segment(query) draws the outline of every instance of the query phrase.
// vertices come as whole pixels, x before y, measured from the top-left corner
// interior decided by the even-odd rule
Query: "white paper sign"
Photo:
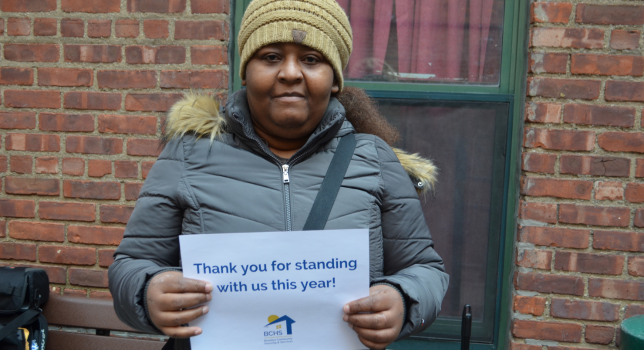
[[[354,230],[336,230],[320,231],[181,235],[180,242],[183,272],[185,277],[212,282],[214,288],[208,314],[190,324],[202,328],[203,334],[191,338],[192,350],[221,349],[262,349],[271,350],[294,349],[327,349],[344,350],[365,349],[352,329],[342,320],[343,314],[342,308],[346,303],[369,295],[369,237],[367,229]]]

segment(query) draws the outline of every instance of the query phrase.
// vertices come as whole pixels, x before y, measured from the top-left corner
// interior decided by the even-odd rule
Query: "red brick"
[[[93,38],[106,38],[111,36],[111,20],[105,19],[106,20],[96,19],[91,19],[86,22],[88,23],[87,32],[88,37]]]
[[[160,86],[162,88],[205,89],[219,89],[224,88],[228,85],[227,78],[227,72],[219,70],[204,70],[200,71],[161,71]]]
[[[80,69],[58,68],[38,68],[39,86],[62,86],[69,87],[86,86],[88,87],[93,85],[93,71],[90,69]]]
[[[644,202],[644,184],[640,183],[628,183],[626,187],[625,196],[626,200],[633,203],[640,203]]]
[[[122,95],[118,93],[85,92],[66,92],[64,98],[65,98],[64,107],[71,109],[81,109],[104,110],[117,110],[121,108]]]
[[[528,96],[536,96],[554,98],[582,99],[589,100],[594,100],[599,97],[601,82],[598,80],[561,79],[552,78],[528,78]]]
[[[60,57],[59,52],[59,45],[53,44],[8,44],[4,44],[4,56],[6,60],[24,62],[58,62]]]
[[[63,295],[70,296],[83,297],[87,297],[87,290],[81,289],[75,289],[67,287],[63,290]]]
[[[62,11],[67,12],[74,12],[97,13],[109,13],[120,12],[120,0],[61,0],[61,7]]]
[[[97,199],[101,200],[114,199],[112,200],[120,199],[121,193],[120,183],[116,182],[100,182],[76,180],[64,180],[63,189],[63,193],[65,197],[70,198]]]
[[[610,47],[616,50],[633,50],[639,48],[639,41],[641,32],[636,30],[624,30],[614,29],[611,34]]]
[[[121,19],[116,21],[115,28],[116,37],[121,38],[135,38],[139,36],[139,24],[138,20],[132,19]]]
[[[12,36],[26,36],[30,35],[31,31],[31,18],[12,18],[14,17],[8,19],[7,24],[7,35]]]
[[[177,13],[184,12],[186,8],[186,0],[158,0],[154,1],[148,0],[127,0],[127,8],[128,12],[140,12],[163,13]]]
[[[126,70],[122,71],[112,70],[103,70],[97,72],[97,77],[99,88],[104,89],[104,88],[121,89],[135,89],[154,88],[157,84],[157,77],[155,71],[138,71]]]
[[[128,139],[127,146],[127,154],[135,156],[153,156],[158,157],[162,150],[160,142],[156,139]]]
[[[529,172],[543,173],[554,174],[555,170],[554,168],[556,162],[557,156],[552,154],[534,153],[522,153],[522,160],[523,170]]]
[[[126,200],[137,200],[140,192],[143,185],[142,183],[125,183],[125,190],[124,188],[125,196]]]
[[[125,103],[125,109],[128,111],[144,111],[165,112],[169,110],[172,105],[183,98],[183,94],[164,94],[160,93],[138,94],[131,93],[126,96]]]
[[[27,156],[13,155],[10,159],[10,168],[11,172],[19,174],[32,174],[32,169],[33,161],[31,156]]]
[[[539,269],[550,270],[550,267],[552,259],[552,252],[544,250],[530,250],[526,249],[524,250],[519,250],[517,256],[517,266]]]
[[[510,346],[510,350],[542,350],[542,346],[540,345],[532,345],[516,343],[511,343]]]
[[[57,33],[57,20],[54,18],[36,18],[34,21],[34,36],[55,36]]]
[[[621,275],[625,261],[624,256],[618,255],[594,254],[559,251],[555,257],[555,269],[559,270],[568,271],[599,274],[616,275]]]
[[[550,314],[554,317],[560,318],[599,321],[615,321],[619,320],[619,305],[603,302],[597,302],[581,300],[573,300],[557,298],[553,298],[551,302]]]
[[[560,206],[559,221],[563,223],[592,225],[597,226],[611,226],[626,227],[629,225],[630,217],[630,208],[614,207],[609,207],[589,206],[570,204],[561,204]]]
[[[88,136],[67,136],[66,151],[69,153],[103,154],[107,155],[110,154],[121,154],[123,151],[123,144],[121,139],[115,138],[108,138]]]
[[[228,64],[228,55],[227,48],[224,46],[196,45],[191,47],[191,60],[192,64],[201,65],[224,65]]]
[[[546,299],[541,297],[530,297],[515,295],[514,298],[514,311],[524,314],[530,314],[536,316],[541,316],[545,309]]]
[[[55,11],[57,7],[56,0],[41,0],[35,1],[13,0],[3,0],[0,4],[0,10],[3,12],[46,12]]]
[[[85,169],[85,161],[81,158],[64,158],[62,162],[62,170],[63,174],[70,175],[80,176],[84,175]]]
[[[8,243],[4,243],[3,241],[0,245],[0,259],[7,260],[19,260],[36,261],[36,244]]]
[[[62,267],[50,266],[37,265],[27,264],[13,264],[13,266],[18,267],[26,267],[42,269],[47,273],[50,283],[62,284],[66,284],[66,268]]]
[[[532,243],[536,245],[583,249],[587,248],[589,245],[590,230],[567,229],[563,228],[545,227],[532,227],[529,226],[521,228],[518,241]]]
[[[65,238],[65,224],[35,222],[17,221],[14,220],[9,222],[9,226],[8,228],[10,237],[14,239],[41,241],[63,242]]]
[[[121,227],[88,226],[77,226],[69,225],[67,237],[69,241],[75,243],[105,245],[119,245],[123,237],[124,231],[125,229]]]
[[[35,164],[36,173],[41,174],[58,174],[58,157],[37,157],[36,160],[36,166]]]
[[[4,90],[5,106],[19,108],[60,108],[60,91],[44,91],[22,90]]]
[[[78,132],[90,132],[94,131],[94,117],[90,114],[73,114],[51,113],[40,113],[39,118],[39,126],[40,130],[47,131]]]
[[[84,286],[102,288],[108,288],[108,274],[107,270],[95,270],[75,268],[69,268],[69,280],[70,284]]]
[[[75,62],[98,63],[110,63],[121,62],[121,47],[117,45],[64,45],[64,57],[66,62]]]
[[[91,177],[101,177],[108,174],[112,174],[112,163],[108,160],[90,159],[88,166],[88,175]]]
[[[565,74],[567,70],[567,66],[569,55],[566,53],[550,53],[532,52],[530,56],[530,72],[539,74],[544,73],[550,73]]]
[[[599,49],[603,48],[604,38],[604,30],[595,28],[547,28],[537,27],[531,29],[531,36],[530,41],[532,47],[549,47],[572,48]]]
[[[531,21],[539,23],[568,23],[572,10],[572,4],[564,2],[536,2],[532,3],[531,12]]]
[[[525,128],[524,142],[524,146],[530,148],[540,148],[556,150],[581,151],[590,151],[594,149],[595,145],[595,132],[589,131],[557,130],[553,130],[536,128]]]
[[[589,278],[588,287],[589,296],[614,299],[631,300],[644,300],[644,281],[631,281],[611,279]]]
[[[133,161],[114,161],[115,175],[116,178],[138,178],[138,166],[137,162]]]
[[[134,209],[134,206],[112,205],[100,205],[100,216],[101,222],[106,223],[119,223],[126,224],[128,221]]]
[[[81,19],[71,19],[67,18],[61,20],[61,37],[84,37],[84,21]]]
[[[633,127],[635,119],[636,108],[628,107],[572,104],[565,105],[564,114],[564,122],[576,124],[595,125],[617,126],[620,127]]]
[[[591,199],[593,182],[589,181],[572,180],[528,177],[522,177],[521,182],[521,194],[530,196],[564,198],[577,199]]]
[[[585,335],[585,339],[587,343],[602,344],[606,345],[611,343],[614,337],[615,331],[614,327],[609,326],[587,325]]]
[[[35,218],[35,202],[32,200],[22,200],[4,199],[0,199],[0,216],[5,217],[28,218]]]
[[[0,67],[0,85],[33,85],[34,79],[34,75],[33,70],[28,68],[10,67]]]
[[[7,135],[6,140],[6,149],[9,150],[23,151],[38,152],[56,152],[60,151],[60,137],[57,135],[29,134],[20,134],[12,133]]]
[[[628,271],[629,275],[642,277],[643,275],[644,277],[644,257],[638,256],[629,256],[628,263]]]
[[[517,289],[545,293],[577,295],[581,296],[584,292],[584,282],[582,277],[563,275],[555,275],[531,273],[526,274],[522,273],[518,273],[515,281]]]
[[[58,179],[33,178],[29,178],[7,177],[5,180],[5,191],[7,194],[26,195],[54,196],[58,196],[60,192],[60,183]]]
[[[114,261],[113,255],[115,251],[115,249],[102,249],[98,251],[98,254],[99,266],[104,267],[109,267]]]
[[[93,265],[96,260],[96,249],[94,248],[75,247],[63,246],[48,246],[40,245],[38,254],[40,262],[75,265]]]
[[[640,315],[644,315],[644,305],[628,305],[625,312],[624,319],[630,318],[631,317]]]
[[[539,321],[513,320],[512,333],[516,338],[525,338],[541,340],[548,340],[566,342],[574,342],[578,343],[581,341],[582,331],[582,325],[577,324]]]
[[[90,298],[101,299],[113,299],[111,293],[108,291],[94,291],[90,290],[90,294],[89,296]]]
[[[2,238],[6,237],[6,221],[4,220],[0,220],[0,238]]]
[[[223,0],[192,0],[191,4],[192,14],[223,13],[227,14],[230,12],[229,5],[229,1]]]
[[[175,21],[175,34],[174,36],[175,40],[187,39],[204,40],[209,40],[213,39],[218,40],[228,40],[228,27],[227,22],[210,20],[208,21]]]
[[[603,156],[582,156],[565,154],[560,157],[560,172],[563,174],[571,174],[586,175],[603,176],[628,177],[630,170],[630,159],[626,158]]]
[[[631,152],[644,153],[644,133],[611,132],[604,132],[598,136],[598,143],[601,148],[607,151],[618,152]]]
[[[141,165],[142,175],[143,178],[146,179],[148,175],[148,174],[155,162],[156,161],[143,161]]]
[[[41,219],[54,220],[85,221],[91,222],[96,220],[96,205],[92,203],[57,202],[45,202],[41,201],[39,204],[39,216]]]
[[[109,115],[99,115],[99,131],[103,133],[113,133],[136,134],[155,134],[156,130],[157,118],[150,116],[131,116]]]
[[[529,122],[540,123],[561,123],[561,117],[562,105],[555,103],[531,102],[526,103],[526,116],[525,120]]]
[[[627,25],[640,25],[644,24],[644,6],[630,6],[626,5],[620,6],[585,4],[578,4],[576,12],[576,23],[606,24]]]
[[[621,101],[640,102],[644,102],[644,82],[613,81],[607,81],[605,91],[605,99],[608,101]]]
[[[0,129],[31,129],[35,128],[35,113],[31,112],[5,111],[0,111]]]
[[[144,26],[144,33],[146,38],[155,39],[168,38],[169,35],[168,22],[167,20],[145,20],[143,24]]]
[[[5,155],[0,155],[0,173],[4,173],[7,172],[8,168],[7,161],[7,156]]]
[[[546,223],[550,223],[555,224],[557,221],[557,205],[548,203],[528,202],[521,201],[520,208],[520,218],[524,220],[531,220]]]
[[[603,75],[632,76],[642,76],[644,72],[644,57],[638,56],[612,55],[582,54],[572,54],[571,67],[571,74],[578,74]]]
[[[186,55],[186,49],[182,46],[173,46],[170,45],[166,46],[159,46],[155,47],[145,46],[127,46],[125,50],[126,60],[127,64],[180,64],[185,63]]]
[[[613,231],[608,231],[594,230],[593,249],[613,250],[639,252],[644,252],[644,234],[639,234],[635,232]]]
[[[595,199],[600,200],[623,200],[624,196],[624,191],[622,182],[613,181],[615,182],[597,182],[595,190]]]

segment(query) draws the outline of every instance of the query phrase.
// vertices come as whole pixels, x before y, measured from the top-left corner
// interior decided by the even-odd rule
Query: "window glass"
[[[500,80],[502,50],[502,36],[504,0],[337,0],[350,18],[353,34],[353,52],[348,66],[344,74],[346,80],[461,84],[498,85]]]
[[[425,217],[435,242],[435,248],[444,260],[447,272],[450,276],[450,285],[442,305],[441,318],[460,320],[464,304],[471,304],[474,322],[479,323],[477,339],[491,341],[492,329],[494,318],[498,262],[499,240],[501,233],[501,221],[504,163],[509,104],[497,102],[450,102],[379,99],[380,110],[400,131],[401,139],[396,146],[432,159],[440,170],[435,191],[422,200]],[[442,330],[438,334],[444,337],[446,333]],[[460,337],[460,331],[454,338]]]

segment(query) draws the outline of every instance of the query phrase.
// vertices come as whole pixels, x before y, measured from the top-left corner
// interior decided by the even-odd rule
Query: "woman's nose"
[[[287,56],[284,60],[278,77],[282,82],[289,83],[297,83],[302,81],[303,77],[302,68],[299,61],[297,57]]]

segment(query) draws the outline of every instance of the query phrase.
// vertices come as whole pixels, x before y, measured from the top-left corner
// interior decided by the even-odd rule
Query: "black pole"
[[[462,320],[461,339],[461,350],[470,350],[470,343],[472,323],[472,316],[471,307],[468,303],[463,310]]]

